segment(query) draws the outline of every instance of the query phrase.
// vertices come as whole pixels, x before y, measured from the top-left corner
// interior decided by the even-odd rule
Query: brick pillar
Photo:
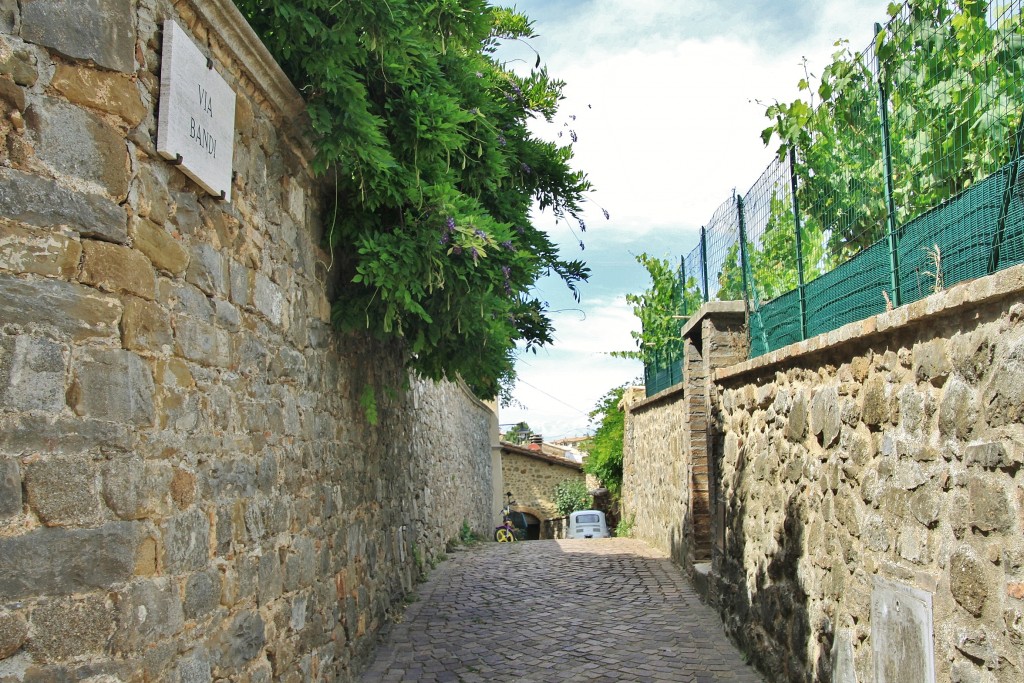
[[[717,441],[711,417],[717,398],[711,378],[715,369],[746,360],[748,353],[748,339],[743,302],[708,302],[692,317],[682,331],[684,342],[683,377],[685,401],[685,455],[687,462],[688,502],[686,531],[689,536],[687,563],[710,561],[721,527],[721,517],[715,514],[720,506],[716,497],[713,454]]]

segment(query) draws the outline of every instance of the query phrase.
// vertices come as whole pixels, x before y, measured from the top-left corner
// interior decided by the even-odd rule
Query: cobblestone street
[[[733,682],[760,683],[761,679],[724,635],[718,615],[701,602],[680,571],[669,559],[641,542],[628,539],[540,541],[511,544],[490,543],[474,549],[454,553],[417,588],[418,599],[408,607],[401,622],[386,627],[373,660],[361,679],[365,682],[433,681],[534,683],[563,681],[610,682],[614,681]]]

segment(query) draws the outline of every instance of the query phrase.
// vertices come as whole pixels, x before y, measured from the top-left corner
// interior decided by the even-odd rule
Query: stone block
[[[989,579],[985,562],[968,546],[961,546],[952,555],[950,559],[950,588],[953,598],[965,609],[974,616],[981,616],[990,594]]]
[[[18,0],[0,0],[0,32],[5,33],[14,33],[17,25],[18,13]],[[3,655],[0,655],[0,659],[2,659]]]
[[[154,303],[134,297],[124,297],[123,302],[123,312],[121,324],[122,342],[125,349],[136,351],[147,351],[155,353],[168,353],[173,343],[173,331],[171,327],[169,317],[164,309]]]
[[[168,221],[171,208],[170,194],[167,185],[168,167],[142,163],[138,167],[137,182],[138,214],[161,227]],[[169,171],[176,174],[178,171]]]
[[[938,425],[940,433],[946,436],[961,439],[969,438],[978,421],[979,413],[975,391],[958,376],[954,375],[947,381],[938,410]]]
[[[301,353],[289,347],[285,346],[280,348],[271,364],[271,371],[276,379],[300,380],[305,377],[306,369],[306,359]]]
[[[970,479],[968,486],[968,491],[970,503],[970,515],[969,522],[973,528],[983,532],[1006,532],[1012,529],[1014,515],[1012,511],[1010,498],[1003,484],[996,478],[976,476]]]
[[[100,520],[100,509],[98,491],[98,467],[91,461],[78,458],[71,460],[62,459],[31,462],[25,466],[24,482],[29,506],[46,526],[96,525]]]
[[[259,605],[266,605],[281,595],[284,589],[282,566],[277,552],[266,552],[260,557],[258,567],[257,600]]]
[[[64,0],[23,0],[21,35],[24,40],[47,47],[74,59],[90,60],[105,68],[131,74],[135,69],[135,32],[133,22],[135,14],[131,0],[79,0],[71,4]]]
[[[20,335],[13,337],[0,337],[0,406],[24,411],[33,410],[59,412],[65,405],[66,350],[64,346],[48,339]]]
[[[279,286],[274,283],[266,276],[261,273],[256,273],[253,302],[257,310],[261,313],[274,325],[281,325],[284,318],[284,308],[285,300],[283,292]]]
[[[918,382],[929,382],[936,386],[941,386],[952,370],[952,365],[946,353],[947,342],[942,339],[936,339],[917,346],[913,350],[913,362],[915,376]]]
[[[0,660],[6,659],[19,650],[27,640],[28,632],[28,624],[23,615],[17,612],[13,612],[0,608]]]
[[[965,453],[967,466],[976,466],[988,469],[1009,468],[1020,466],[1020,460],[1013,455],[999,440],[968,445]]]
[[[214,322],[214,310],[210,300],[204,293],[193,285],[177,281],[173,282],[164,280],[161,295],[161,302],[171,309],[175,313],[201,322],[210,323]]]
[[[22,485],[20,469],[18,461],[12,458],[1,458],[0,463],[0,518],[18,515],[23,512]]]
[[[10,277],[0,274],[0,319],[7,324],[19,326],[23,331],[39,331],[62,338],[78,341],[113,338],[117,336],[121,305],[119,299],[101,295],[91,288],[55,280],[28,280]]]
[[[196,486],[195,475],[191,472],[187,470],[179,468],[174,468],[170,486],[171,497],[176,506],[180,509],[184,509],[191,505],[194,501],[196,493]]]
[[[1005,360],[996,365],[983,392],[982,403],[986,408],[986,421],[990,426],[1015,425],[1024,423],[1024,343],[1018,342],[1010,350]]]
[[[255,286],[255,273],[244,265],[234,260],[230,260],[230,299],[232,303],[243,308],[249,306],[251,302],[251,298],[250,294]]]
[[[7,168],[0,168],[0,216],[31,225],[47,228],[66,226],[82,235],[124,244],[127,239],[127,215],[124,208],[101,195],[79,192],[62,187],[52,180]]]
[[[156,297],[156,274],[150,261],[141,251],[123,246],[85,239],[82,244],[83,252],[83,260],[80,281],[84,284],[90,285],[106,291],[130,294],[150,300]]]
[[[26,89],[17,85],[9,75],[0,75],[0,101],[5,103],[14,109],[17,113],[24,114],[27,108]],[[8,109],[10,120],[20,129],[23,125],[23,118],[18,119],[15,112]]]
[[[834,387],[827,387],[816,392],[810,406],[809,423],[811,433],[821,437],[822,446],[827,448],[833,444],[838,436],[841,424],[838,393]]]
[[[220,579],[218,570],[209,570],[209,571],[192,575],[186,583],[183,609],[185,620],[196,620],[215,610],[220,605]]]
[[[891,412],[884,379],[881,375],[876,374],[871,376],[865,383],[862,391],[863,403],[861,414],[863,422],[872,427],[878,427],[889,421]]]
[[[157,362],[155,375],[157,384],[163,388],[174,389],[187,389],[192,388],[195,384],[194,378],[189,367],[188,363],[178,358],[170,358],[165,360],[161,360]]]
[[[200,510],[192,510],[180,514],[168,520],[164,526],[163,532],[164,566],[167,572],[171,574],[206,570],[210,554],[210,521]]]
[[[179,316],[174,319],[175,347],[175,353],[184,358],[205,366],[222,367],[228,367],[230,362],[230,353],[231,345],[230,338],[227,332],[207,323],[198,321],[187,317]]]
[[[309,538],[301,537],[294,540],[293,546],[284,563],[284,590],[289,592],[308,587],[313,581],[316,565],[316,557],[312,542]]]
[[[807,430],[808,412],[808,407],[806,397],[802,392],[798,392],[793,398],[792,404],[786,424],[785,435],[788,440],[799,443],[805,438]]]
[[[215,310],[215,314],[218,326],[232,333],[238,332],[241,328],[241,316],[237,308],[227,301],[222,299],[217,299],[214,304]]]
[[[142,651],[163,640],[179,634],[185,628],[181,597],[176,583],[165,578],[157,578],[135,581],[116,596],[117,608],[117,628],[111,643],[111,649],[114,653],[131,655]]]
[[[147,109],[142,100],[139,82],[126,74],[95,70],[78,64],[68,64],[58,63],[50,83],[51,87],[61,93],[72,103],[96,109],[119,116],[131,127],[135,127],[146,117]]]
[[[81,253],[81,244],[56,230],[33,230],[17,226],[4,221],[0,226],[0,268],[16,273],[33,274],[70,280],[77,275]]]
[[[217,296],[224,297],[228,296],[228,266],[226,257],[219,251],[209,244],[200,244],[191,249],[191,256],[186,274],[186,281],[196,286],[208,296]]]
[[[119,518],[128,520],[139,519],[158,514],[167,514],[172,510],[168,494],[173,476],[173,469],[168,462],[147,462],[134,457],[112,459],[104,463],[102,474],[102,489],[104,502]]]
[[[13,601],[35,596],[66,595],[90,591],[96,589],[105,590],[130,578],[136,562],[136,552],[140,537],[139,529],[134,523],[116,522],[89,529],[39,528],[15,537],[0,538],[0,601]]]
[[[92,184],[120,203],[127,196],[130,178],[130,164],[123,134],[99,117],[88,111],[53,98],[43,98],[35,101],[26,113],[26,119],[32,132],[37,156],[55,171]]]
[[[38,79],[37,62],[35,57],[28,51],[22,49],[0,50],[0,75],[9,76],[18,86],[30,87],[34,86]]]
[[[0,452],[18,456],[39,454],[52,455],[77,455],[88,451],[123,452],[131,448],[131,438],[125,426],[104,421],[74,418],[63,415],[37,415],[20,413],[13,415],[0,415]]]
[[[133,246],[145,255],[156,269],[178,276],[185,272],[189,264],[189,252],[162,227],[148,219],[141,218],[134,221],[132,226]]]
[[[137,425],[152,425],[156,416],[153,403],[154,383],[148,365],[137,356],[129,351],[94,349],[87,352],[73,363],[73,380],[69,396],[69,403],[77,415],[98,419]]]
[[[113,606],[108,603],[106,594],[93,594],[78,598],[57,598],[46,601],[35,607],[31,614],[31,636],[26,648],[37,658],[45,662],[64,661],[102,653],[114,629]]]
[[[198,648],[181,659],[177,665],[175,672],[176,676],[175,683],[211,683],[212,677],[208,651],[203,648]]]
[[[211,650],[218,671],[227,673],[239,669],[258,655],[266,644],[265,625],[259,613],[251,611],[243,611],[237,615],[225,629],[211,640]]]

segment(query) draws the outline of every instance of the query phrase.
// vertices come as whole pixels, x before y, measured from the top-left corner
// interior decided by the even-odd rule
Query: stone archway
[[[513,521],[518,527],[525,521],[526,529],[525,540],[539,540],[541,536],[542,523],[544,518],[543,513],[536,509],[525,506],[517,505],[513,505],[510,510],[514,513],[513,517]],[[522,516],[522,519],[515,518]]]

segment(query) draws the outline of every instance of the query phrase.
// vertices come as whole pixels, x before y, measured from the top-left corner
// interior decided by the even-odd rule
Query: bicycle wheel
[[[498,528],[495,532],[495,540],[500,543],[510,542],[514,542],[515,540],[514,536],[511,532],[504,528]]]

